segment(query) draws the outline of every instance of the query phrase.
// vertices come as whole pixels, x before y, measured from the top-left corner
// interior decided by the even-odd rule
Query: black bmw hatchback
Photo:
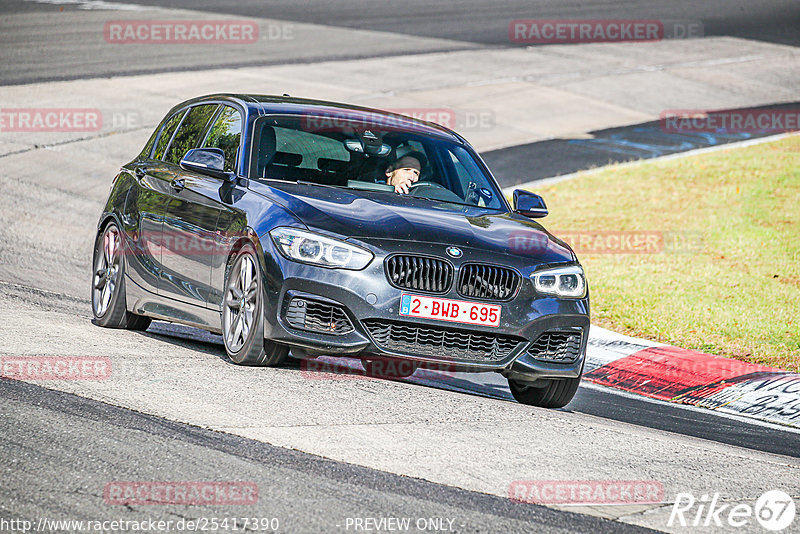
[[[335,103],[284,97],[245,95],[213,95],[189,100],[171,109],[137,157],[121,168],[99,221],[93,260],[92,301],[96,323],[104,327],[146,329],[152,318],[186,324],[220,333],[231,361],[245,365],[279,366],[287,357],[312,358],[322,354],[360,357],[368,371],[385,376],[410,376],[418,367],[445,366],[453,371],[498,371],[507,378],[514,397],[522,403],[547,407],[564,407],[576,393],[583,369],[589,325],[589,297],[584,273],[572,249],[533,220],[548,212],[540,196],[517,190],[511,206],[482,160],[460,135],[441,126],[386,112]]]

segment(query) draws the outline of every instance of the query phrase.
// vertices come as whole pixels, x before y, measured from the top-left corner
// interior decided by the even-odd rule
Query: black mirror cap
[[[195,148],[188,151],[180,162],[180,167],[185,170],[203,174],[228,181],[232,181],[235,177],[235,174],[224,170],[225,166],[225,155],[222,149],[216,148]]]
[[[524,216],[531,218],[542,218],[548,216],[548,210],[544,200],[540,195],[524,190],[515,190],[513,194],[513,203],[514,211]]]

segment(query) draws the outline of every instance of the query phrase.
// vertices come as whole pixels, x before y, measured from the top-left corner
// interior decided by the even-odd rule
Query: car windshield
[[[419,180],[411,185],[407,195],[437,201],[497,209],[504,209],[501,193],[469,150],[447,139],[422,132],[420,127],[404,119],[381,115],[370,121],[334,117],[302,115],[298,116],[270,116],[261,118],[256,124],[254,142],[255,158],[252,171],[256,179],[289,181],[369,191],[379,194],[395,194],[395,188],[387,183],[387,170],[408,162],[410,157],[419,162]]]

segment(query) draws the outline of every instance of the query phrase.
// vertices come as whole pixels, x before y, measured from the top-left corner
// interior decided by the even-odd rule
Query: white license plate
[[[402,316],[416,317],[441,320],[459,323],[499,327],[502,306],[495,305],[409,294],[402,294],[399,313]]]

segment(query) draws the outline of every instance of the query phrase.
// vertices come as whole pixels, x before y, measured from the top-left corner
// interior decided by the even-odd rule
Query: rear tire
[[[509,386],[512,394],[517,401],[522,404],[546,408],[560,408],[566,406],[573,399],[582,378],[577,378],[539,380],[546,384],[540,388],[538,383],[534,386],[522,381],[508,379]]]
[[[222,328],[224,342],[227,354],[235,364],[250,366],[278,366],[284,362],[288,354],[289,347],[264,340],[263,296],[261,274],[256,252],[252,245],[247,244],[240,249],[226,273],[222,309]]]
[[[125,264],[124,241],[116,224],[112,222],[105,226],[96,238],[93,256],[92,293],[92,309],[96,324],[102,327],[111,328],[120,328],[132,330],[146,330],[152,322],[150,318],[134,314],[127,310],[125,287]]]

